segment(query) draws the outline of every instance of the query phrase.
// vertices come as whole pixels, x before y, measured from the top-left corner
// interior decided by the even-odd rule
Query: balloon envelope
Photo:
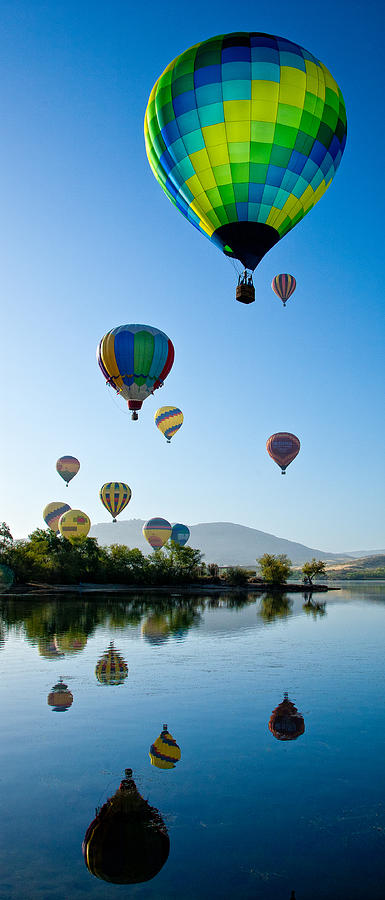
[[[280,467],[283,475],[287,467],[295,458],[298,454],[300,449],[300,441],[294,434],[283,432],[274,434],[267,440],[266,448],[270,456]]]
[[[184,418],[182,412],[179,408],[171,406],[165,406],[158,409],[155,414],[154,419],[156,425],[161,432],[166,438],[168,443],[170,442],[172,437],[179,429],[183,423]]]
[[[146,110],[144,127],[147,156],[154,175],[170,200],[189,221],[227,255],[238,258],[246,268],[254,269],[267,251],[301,220],[328,188],[338,168],[346,142],[346,111],[341,91],[327,68],[307,50],[287,39],[258,32],[240,32],[216,36],[189,48],[169,64],[152,89]]]
[[[111,642],[108,648],[98,662],[95,669],[95,673],[98,681],[103,684],[116,685],[122,684],[128,675],[128,667],[126,662],[118,650],[115,649],[113,642]]]
[[[72,456],[67,456],[62,457],[58,459],[56,465],[56,469],[58,473],[63,479],[67,484],[73,479],[78,472],[80,468],[80,463],[78,459]]]
[[[47,526],[56,534],[59,530],[58,524],[60,518],[63,514],[71,509],[69,505],[60,501],[54,501],[48,504],[47,504],[43,511],[43,518]]]
[[[71,542],[78,538],[86,538],[89,532],[91,526],[91,522],[87,514],[78,509],[70,509],[61,516],[58,523],[60,534]]]
[[[143,401],[158,388],[162,386],[173,365],[174,357],[174,347],[168,336],[158,329],[149,325],[127,324],[116,328],[106,333],[99,343],[97,350],[97,358],[99,366],[108,384],[114,388],[128,403],[129,408],[135,411],[141,408]]]
[[[283,301],[283,305],[285,306],[286,302],[293,293],[296,287],[296,279],[291,274],[282,273],[273,278],[271,286],[276,295]]]
[[[103,505],[110,513],[113,517],[113,522],[120,513],[128,504],[131,498],[132,494],[130,487],[126,484],[122,482],[112,482],[110,483],[105,483],[100,490],[100,498]]]
[[[177,523],[172,526],[171,540],[175,541],[182,547],[186,544],[189,539],[190,535],[190,531],[188,527],[180,523]]]
[[[156,517],[147,521],[147,522],[143,527],[142,531],[145,538],[154,549],[161,549],[170,537],[172,532],[171,524],[166,520],[160,517]]]

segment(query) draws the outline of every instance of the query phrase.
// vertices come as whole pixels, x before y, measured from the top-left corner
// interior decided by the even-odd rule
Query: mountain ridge
[[[189,526],[191,534],[189,545],[203,552],[205,563],[214,562],[221,566],[231,565],[254,566],[257,558],[266,552],[275,554],[286,553],[294,564],[304,563],[314,556],[326,562],[348,561],[353,556],[347,553],[334,553],[309,547],[301,543],[273,535],[248,526],[230,522],[210,522]],[[89,536],[96,537],[101,545],[107,546],[113,543],[122,544],[131,548],[137,547],[145,553],[150,552],[150,548],[142,534],[142,527],[146,521],[141,519],[130,519],[114,523],[98,523],[92,526]],[[366,554],[373,556],[373,551]]]

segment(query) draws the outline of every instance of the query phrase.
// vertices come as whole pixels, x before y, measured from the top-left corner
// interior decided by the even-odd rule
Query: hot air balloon
[[[267,439],[266,448],[271,458],[280,466],[282,475],[284,475],[287,467],[295,458],[298,454],[300,449],[300,441],[294,434],[283,432],[274,434]]]
[[[271,286],[276,295],[282,300],[284,308],[286,306],[286,302],[294,292],[296,287],[296,279],[291,274],[279,274],[273,278]]]
[[[116,685],[121,685],[128,675],[128,667],[126,662],[118,650],[115,649],[112,641],[108,648],[99,660],[95,669],[95,674],[98,681],[103,684]]]
[[[80,464],[79,460],[72,456],[63,456],[57,460],[56,467],[57,472],[63,479],[66,483],[68,489],[68,484],[75,476],[78,472],[80,468]]]
[[[152,547],[154,549],[161,549],[170,537],[172,532],[171,524],[166,520],[158,516],[147,521],[143,527],[142,532],[145,538]]]
[[[172,527],[171,539],[177,543],[182,547],[186,544],[189,539],[190,535],[190,531],[188,527],[180,523],[175,523]]]
[[[47,525],[55,534],[59,533],[58,523],[60,518],[63,514],[71,509],[69,505],[60,501],[53,501],[45,506],[43,513],[43,518]]]
[[[91,526],[91,522],[87,514],[78,509],[70,509],[60,517],[58,525],[60,534],[71,542],[79,538],[86,538],[89,532]]]
[[[61,676],[58,683],[53,686],[52,691],[48,694],[47,702],[49,706],[53,707],[53,711],[58,711],[63,712],[70,708],[73,702],[73,696],[67,685],[62,680]]]
[[[170,443],[171,439],[180,428],[183,423],[184,417],[182,412],[179,408],[171,406],[165,406],[159,408],[156,412],[154,418],[155,424],[164,436],[166,437],[167,443]]]
[[[107,800],[87,829],[82,846],[83,854],[87,868],[95,876],[105,881],[116,884],[138,884],[152,879],[158,874],[167,860],[170,848],[170,842],[165,824],[158,810],[150,805],[139,793],[132,777],[132,769],[125,769],[125,776],[115,794]]]
[[[113,517],[113,522],[116,522],[116,517],[123,511],[130,501],[132,494],[130,487],[126,484],[122,482],[113,482],[109,483],[105,483],[100,490],[100,498],[103,505],[110,513]]]
[[[174,357],[174,348],[170,339],[159,329],[147,325],[127,324],[116,328],[106,333],[99,343],[97,350],[97,361],[107,383],[128,402],[128,406],[132,413],[132,419],[136,420],[144,400],[158,388],[162,386],[173,365]]]
[[[169,64],[152,89],[146,110],[144,128],[147,154],[152,171],[169,199],[190,222],[228,256],[239,259],[246,270],[254,270],[265,254],[312,208],[329,186],[340,163],[346,141],[346,111],[341,91],[327,68],[307,50],[287,39],[257,32],[240,32],[212,37],[199,43],[184,52]],[[247,303],[252,302],[252,277],[246,276],[236,298]]]
[[[169,732],[167,724],[164,724],[160,735],[151,746],[149,753],[151,764],[160,769],[168,769],[175,768],[175,764],[181,759],[181,752],[179,746]]]
[[[305,729],[304,719],[295,706],[288,698],[288,694],[284,693],[284,699],[272,713],[269,722],[269,729],[276,739],[282,741],[289,741],[294,740],[304,733]]]

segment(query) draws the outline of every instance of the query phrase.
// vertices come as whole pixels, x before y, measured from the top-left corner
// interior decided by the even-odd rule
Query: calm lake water
[[[2,730],[0,770],[1,787],[0,897],[32,900],[98,898],[255,898],[281,900],[330,898],[383,900],[385,835],[384,696],[385,584],[359,583],[325,595],[313,594],[313,607],[300,595],[261,598],[161,596],[152,594],[71,598],[55,595],[43,599],[0,596],[0,645]],[[154,748],[152,762],[148,752],[165,725],[180,748],[181,758],[172,765],[179,752],[167,737]]]

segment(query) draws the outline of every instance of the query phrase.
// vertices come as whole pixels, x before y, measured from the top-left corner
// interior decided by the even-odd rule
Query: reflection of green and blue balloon
[[[69,505],[60,501],[54,501],[48,504],[47,504],[43,511],[43,518],[46,524],[55,534],[59,533],[59,519],[63,514],[71,509]]]
[[[153,172],[167,196],[184,217],[228,256],[238,258],[246,268],[253,270],[268,251],[311,210],[329,186],[340,163],[346,141],[346,111],[341,91],[327,68],[308,51],[290,40],[257,32],[240,32],[213,37],[189,48],[168,65],[153,87],[149,98],[144,125],[147,156]]]
[[[174,357],[174,348],[170,339],[159,329],[146,325],[128,324],[113,329],[105,334],[97,347],[97,361],[107,383],[127,401],[134,420],[138,418],[137,412],[141,407],[144,400],[158,388],[162,386],[173,365]]]
[[[12,586],[14,579],[14,573],[12,569],[8,566],[4,564],[0,564],[0,593],[9,590]]]
[[[177,543],[182,547],[186,544],[189,539],[190,535],[190,531],[188,527],[180,523],[175,523],[172,527],[171,539]]]

